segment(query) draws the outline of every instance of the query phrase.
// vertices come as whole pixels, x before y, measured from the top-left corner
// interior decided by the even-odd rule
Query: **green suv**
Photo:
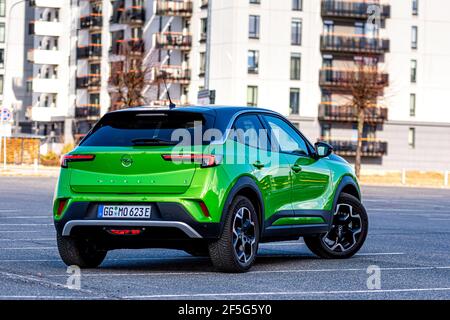
[[[189,107],[164,110],[142,107],[107,113],[93,128],[73,151],[62,157],[60,178],[56,188],[53,209],[59,253],[65,264],[89,268],[100,266],[109,250],[129,248],[167,248],[183,250],[194,256],[209,256],[217,269],[226,272],[244,272],[250,269],[256,258],[259,243],[304,239],[308,248],[319,257],[337,259],[351,257],[362,247],[368,231],[368,216],[362,204],[359,186],[351,166],[343,159],[333,154],[331,145],[320,142],[313,145],[288,121],[276,112],[257,108],[239,107]]]

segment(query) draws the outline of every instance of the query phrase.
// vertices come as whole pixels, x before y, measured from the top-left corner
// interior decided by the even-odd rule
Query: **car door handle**
[[[302,167],[299,165],[294,165],[291,167],[292,171],[294,171],[296,173],[300,173],[302,171]]]
[[[265,165],[259,161],[257,161],[253,163],[253,166],[258,169],[261,169],[265,167]]]

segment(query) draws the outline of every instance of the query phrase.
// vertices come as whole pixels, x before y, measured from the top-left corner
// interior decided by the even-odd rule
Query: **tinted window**
[[[298,134],[296,130],[290,126],[290,125],[280,118],[271,116],[264,116],[272,132],[271,135],[275,138],[278,143],[280,151],[288,153],[294,153],[299,155],[308,156],[309,154],[307,144],[302,137]]]
[[[240,117],[235,121],[234,128],[235,132],[233,138],[237,141],[243,144],[256,148],[266,149],[268,144],[267,137],[260,121],[257,116],[253,115],[245,115]]]
[[[202,114],[183,112],[164,112],[160,113],[130,112],[118,112],[109,114],[102,118],[92,131],[81,143],[82,146],[125,146],[148,145],[168,145],[181,143],[184,145],[194,144],[194,129],[200,130],[202,136],[207,129],[212,127],[213,119]],[[176,129],[185,129],[184,136],[173,139],[172,135]],[[206,144],[209,142],[201,141],[197,144]]]

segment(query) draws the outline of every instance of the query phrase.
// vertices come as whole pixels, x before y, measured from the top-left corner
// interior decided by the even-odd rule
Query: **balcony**
[[[110,53],[114,55],[126,55],[128,54],[139,55],[145,52],[145,43],[143,39],[137,38],[133,38],[135,39],[123,40],[125,39],[116,40],[113,44],[110,50],[111,50]]]
[[[390,46],[390,42],[388,39],[372,38],[362,36],[358,35],[321,35],[321,50],[323,51],[343,53],[357,54],[360,53],[379,54],[383,54],[389,52]]]
[[[80,105],[76,106],[75,111],[75,117],[78,118],[96,119],[96,118],[100,117],[100,105],[96,104],[87,104],[85,105]]]
[[[389,84],[389,75],[385,73],[373,72],[369,72],[346,70],[342,70],[330,68],[326,68],[321,70],[320,69],[319,82],[320,86],[325,88],[334,89],[348,90],[352,88],[357,82],[358,84],[358,79],[365,77],[368,84],[370,84],[373,89],[379,89],[381,94],[384,87],[387,87]]]
[[[152,80],[155,82],[160,82],[165,79],[168,83],[189,84],[191,76],[191,73],[189,69],[185,69],[178,66],[170,66],[153,67],[152,72]]]
[[[29,61],[36,64],[57,65],[63,62],[63,57],[60,51],[56,50],[29,49],[27,56],[28,61]]]
[[[99,90],[101,85],[101,75],[99,74],[88,74],[90,75],[86,75],[77,77],[76,82],[76,88],[79,89]]]
[[[65,6],[64,0],[31,0],[30,2],[30,6],[34,7],[47,8],[61,8],[64,6]]]
[[[371,157],[375,158],[380,157],[387,155],[388,147],[388,143],[386,142],[370,140],[365,139],[362,143],[362,157]],[[344,156],[348,156],[352,157],[356,156],[357,141],[343,140],[324,139],[322,140],[330,144],[334,147],[334,152],[339,155]]]
[[[80,17],[80,29],[92,29],[96,30],[97,29],[101,29],[103,25],[103,19],[102,14],[98,13],[94,14],[91,14],[86,16]]]
[[[135,24],[141,24],[145,23],[146,17],[145,9],[143,7],[139,6],[135,6],[130,8],[128,8],[125,12],[125,16],[124,14],[122,23]]]
[[[163,49],[168,50],[174,50],[172,49],[181,50],[190,50],[192,43],[192,36],[188,34],[173,32],[166,32],[162,33],[158,33],[154,34],[154,47]]]
[[[358,121],[357,109],[351,106],[343,105],[335,105],[323,103],[319,107],[319,120],[324,121],[349,122],[353,123]],[[372,124],[381,124],[385,122],[388,118],[388,109],[379,107],[370,107],[365,110],[365,122]]]
[[[32,84],[33,92],[42,93],[57,93],[59,92],[61,83],[59,79],[55,78],[33,78],[32,80]]]
[[[34,21],[30,21],[29,24],[29,35],[47,36],[58,37],[63,35],[63,26],[61,22],[57,21],[49,21],[38,20]]]
[[[77,49],[77,58],[80,59],[96,59],[101,58],[102,54],[102,45],[100,44],[89,44],[91,45],[83,46],[79,46]]]
[[[372,13],[371,6],[377,6],[381,8],[380,15],[381,19],[385,19],[390,18],[390,5],[381,5],[375,1],[356,1],[322,0],[321,7],[321,11],[322,17],[327,18],[359,19],[367,20]]]
[[[163,16],[175,16],[188,17],[192,16],[193,8],[193,2],[189,0],[180,1],[166,0],[157,0],[154,2],[155,7],[154,11],[156,15]]]

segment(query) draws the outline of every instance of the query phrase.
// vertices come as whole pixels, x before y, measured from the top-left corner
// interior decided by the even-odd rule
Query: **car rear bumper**
[[[106,219],[97,217],[97,210],[100,203],[92,202],[74,202],[66,209],[64,214],[60,220],[55,220],[55,228],[60,235],[67,236],[77,236],[86,235],[98,237],[111,237],[107,232],[109,228],[123,228],[127,227],[138,228],[142,228],[146,230],[145,234],[143,238],[147,239],[163,240],[192,239],[196,240],[201,239],[217,239],[220,235],[220,223],[202,223],[195,220],[180,203],[149,203],[152,207],[152,214],[150,219]]]

